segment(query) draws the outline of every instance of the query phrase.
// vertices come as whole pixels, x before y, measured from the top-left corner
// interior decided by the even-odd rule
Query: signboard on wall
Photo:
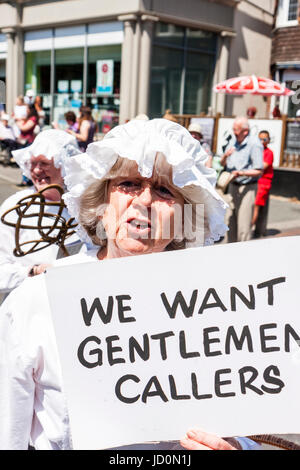
[[[96,91],[97,95],[102,96],[109,96],[113,95],[114,68],[114,60],[97,60],[97,78]]]
[[[300,150],[300,122],[296,121],[294,122],[288,122],[287,125],[286,147],[286,149],[289,151],[295,152],[299,152]]]
[[[263,119],[249,119],[250,131],[250,135],[258,137],[259,133],[263,130],[267,130],[270,135],[270,141],[269,148],[273,151],[274,155],[274,161],[273,166],[277,168],[280,164],[281,143],[282,139],[282,127],[283,125],[282,120],[278,119],[271,120]],[[219,156],[223,155],[224,151],[223,152],[224,147],[229,140],[233,133],[232,128],[234,120],[233,118],[220,118],[218,125],[218,135],[217,148],[216,152]]]

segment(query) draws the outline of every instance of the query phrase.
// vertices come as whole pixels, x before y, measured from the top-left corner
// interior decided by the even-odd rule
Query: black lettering
[[[198,392],[198,386],[197,377],[195,373],[193,373],[191,374],[192,392],[193,396],[198,400],[203,399],[207,399],[212,398],[212,394],[207,394],[199,395]]]
[[[134,322],[137,320],[133,317],[129,317],[125,318],[124,316],[124,312],[126,311],[130,311],[131,309],[131,307],[127,305],[128,306],[124,306],[123,303],[123,301],[127,300],[131,300],[131,296],[127,295],[118,295],[116,297],[118,305],[118,314],[120,323],[133,322]]]
[[[205,309],[218,307],[222,309],[223,312],[227,311],[227,309],[220,299],[215,289],[211,288],[207,290],[207,291],[204,298],[198,313],[202,314]],[[209,297],[212,295],[214,298],[215,302],[211,303],[208,303]]]
[[[167,357],[166,342],[166,338],[173,336],[174,336],[174,332],[170,331],[168,332],[161,333],[159,334],[151,335],[151,339],[158,340],[160,341],[160,348],[161,358],[166,361]]]
[[[255,300],[254,289],[252,285],[249,285],[249,291],[250,299],[248,300],[244,294],[238,289],[236,287],[232,287],[230,288],[231,308],[232,311],[236,311],[236,297],[238,296],[246,306],[250,309],[254,310],[255,308]]]
[[[123,383],[129,380],[131,380],[139,384],[140,380],[137,376],[128,374],[119,379],[116,384],[115,389],[115,393],[118,399],[124,403],[129,404],[135,403],[139,399],[140,395],[140,394],[134,397],[130,398],[124,396],[121,392],[121,387]]]
[[[205,328],[203,331],[203,337],[204,351],[206,356],[211,357],[209,356],[213,356],[222,355],[221,351],[210,351],[210,344],[216,343],[220,343],[220,339],[218,338],[209,338],[209,334],[213,332],[218,332],[220,328],[216,327],[211,327],[209,328]]]
[[[285,327],[285,350],[286,352],[290,352],[290,336],[292,336],[295,340],[299,347],[300,347],[300,338],[298,334],[295,331],[290,324],[286,324]]]
[[[171,319],[175,318],[179,304],[181,308],[183,313],[187,318],[192,316],[193,315],[197,298],[198,291],[194,290],[191,297],[189,305],[187,305],[187,303],[181,291],[177,292],[173,302],[172,307],[170,304],[167,298],[165,293],[162,293],[161,296],[163,303],[164,306],[168,314]]]
[[[130,362],[135,362],[135,350],[141,359],[142,358],[145,362],[149,359],[150,355],[149,338],[147,334],[143,334],[143,349],[141,346],[134,337],[130,337],[129,340],[129,352]]]
[[[93,362],[89,362],[85,359],[84,355],[85,347],[89,342],[94,342],[99,345],[101,341],[98,337],[94,336],[90,336],[81,342],[78,349],[77,354],[79,361],[83,366],[89,368],[93,368],[97,366],[101,366],[103,364],[102,359],[102,352],[100,348],[99,348],[94,349],[88,352],[89,356],[96,356],[95,361]]]
[[[276,394],[280,393],[282,389],[285,385],[283,381],[277,378],[271,376],[272,371],[274,375],[278,377],[280,376],[280,372],[277,366],[272,365],[268,367],[265,369],[263,376],[266,383],[272,384],[277,386],[277,388],[270,388],[263,385],[261,387],[264,392],[272,394]]]
[[[151,377],[146,386],[142,395],[142,402],[146,404],[148,397],[158,396],[165,402],[169,401],[168,400],[168,399],[164,393],[157,377],[153,376],[154,377]],[[155,390],[151,391],[150,390],[153,384],[154,388],[155,386]]]
[[[236,332],[234,328],[234,326],[230,326],[227,331],[225,345],[225,353],[230,355],[231,351],[231,340],[232,340],[236,349],[237,350],[241,350],[243,349],[243,345],[246,339],[248,350],[249,352],[253,352],[253,344],[249,326],[244,326],[239,340]]]
[[[266,329],[271,328],[277,328],[277,324],[275,323],[270,323],[272,324],[268,324],[262,325],[260,327],[260,334],[261,348],[262,352],[266,353],[269,352],[280,351],[280,347],[268,347],[266,346],[266,342],[269,340],[276,340],[277,338],[277,336],[266,336],[265,331]]]
[[[112,318],[113,306],[113,297],[109,295],[108,302],[106,312],[104,310],[101,303],[99,298],[95,298],[90,309],[88,310],[87,304],[85,299],[83,297],[81,300],[81,306],[84,322],[86,326],[90,326],[91,325],[91,321],[96,310],[101,320],[104,324],[106,324],[110,322]]]
[[[194,357],[199,357],[200,355],[200,353],[195,351],[196,352],[187,352],[186,348],[186,344],[185,331],[180,331],[179,336],[179,342],[180,354],[182,358],[186,359]]]
[[[233,392],[222,393],[221,390],[221,386],[227,385],[231,384],[231,380],[229,380],[221,381],[221,377],[219,377],[223,374],[226,374],[231,373],[231,369],[220,369],[222,370],[217,370],[215,374],[215,393],[217,397],[228,397],[235,396],[235,393]]]
[[[124,358],[114,358],[113,355],[116,352],[121,352],[123,348],[119,347],[113,347],[112,344],[113,342],[118,340],[120,339],[119,336],[113,335],[115,336],[110,336],[106,338],[107,347],[107,351],[108,361],[111,366],[118,363],[124,363],[126,362]]]
[[[268,289],[268,305],[273,305],[274,303],[274,297],[273,286],[280,283],[286,282],[286,277],[279,277],[259,284],[258,283],[257,288],[260,289],[267,287]]]
[[[189,395],[179,395],[177,392],[176,384],[173,376],[171,375],[169,375],[169,381],[171,398],[174,400],[187,400],[191,398],[191,396]]]
[[[240,380],[241,392],[242,394],[246,394],[246,390],[247,388],[251,390],[259,395],[263,395],[263,392],[258,388],[251,384],[258,376],[258,370],[253,367],[249,366],[245,366],[239,370]],[[245,376],[247,373],[251,373],[251,377],[247,380],[246,380]]]

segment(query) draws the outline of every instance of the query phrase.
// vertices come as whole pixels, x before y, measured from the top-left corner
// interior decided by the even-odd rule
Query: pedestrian
[[[263,161],[263,146],[257,137],[252,137],[249,135],[250,131],[248,120],[244,117],[237,117],[233,124],[233,136],[228,140],[225,148],[225,152],[220,161],[225,170],[231,173],[233,180],[229,183],[227,196],[230,207],[226,214],[226,222],[229,228],[224,241],[233,242],[251,240],[251,226],[258,178],[262,175]]]
[[[30,144],[34,141],[36,135],[35,133],[35,129],[38,124],[39,117],[34,104],[28,104],[27,107],[27,113],[25,119],[17,119],[17,124],[21,132],[20,133],[19,140],[22,145],[26,146]]]
[[[205,155],[185,128],[164,119],[133,120],[110,131],[101,141],[90,144],[85,154],[76,156],[68,160],[66,166],[66,183],[69,190],[65,198],[72,214],[81,224],[80,236],[92,238],[96,246],[91,252],[71,257],[68,264],[86,261],[97,263],[113,263],[116,258],[136,256],[186,248],[191,244],[199,245],[211,244],[225,233],[224,216],[225,203],[214,189],[215,172],[205,167]],[[0,447],[6,449],[26,449],[30,438],[35,449],[64,450],[72,449],[71,429],[61,373],[61,369],[47,296],[44,274],[25,282],[8,297],[0,312],[0,339],[3,351],[7,347],[7,361],[0,361],[0,380],[3,399],[0,404]],[[229,443],[224,439],[194,429],[180,442],[185,449],[232,450],[240,444],[235,439]],[[196,220],[184,218],[183,225],[175,216],[176,207],[182,209],[185,203],[205,205],[205,216],[194,213]],[[204,235],[194,241],[195,230],[202,232],[204,224]],[[105,432],[113,432],[107,427],[104,419],[101,425]],[[141,272],[141,280],[145,275],[144,288],[147,288],[147,273]],[[130,262],[124,273],[130,279]],[[159,449],[159,445],[151,444],[148,448]],[[163,230],[172,223],[168,234]],[[147,448],[147,443],[139,448]],[[105,281],[99,279],[99,285]],[[76,334],[70,330],[69,335]]]
[[[191,123],[188,128],[188,130],[192,136],[194,138],[199,141],[201,145],[203,150],[207,153],[208,157],[208,158],[205,165],[210,168],[212,167],[213,158],[213,154],[209,145],[205,140],[203,136],[202,129],[199,123]]]
[[[16,138],[13,127],[9,125],[9,115],[5,113],[1,113],[0,132],[0,144],[3,149],[7,152],[5,157],[4,160],[4,165],[9,164],[12,156],[11,154],[12,150],[16,150],[18,148],[18,144],[16,140]]]
[[[69,131],[73,131],[71,132],[77,133],[79,128],[78,120],[76,115],[73,111],[69,111],[64,114],[67,126],[66,130]],[[59,124],[55,121],[52,122],[52,127],[55,129],[59,129]]]
[[[62,172],[64,168],[64,159],[79,153],[78,145],[75,139],[64,131],[56,130],[48,130],[40,133],[32,145],[13,152],[15,160],[25,175],[33,181],[33,186],[22,191],[18,191],[3,202],[0,209],[1,216],[8,210],[16,206],[22,198],[29,197],[38,191],[45,189],[49,184],[57,184],[64,188],[64,184]],[[38,274],[46,270],[46,265],[50,264],[55,260],[58,253],[58,245],[51,245],[41,250],[22,257],[14,257],[15,241],[15,229],[0,222],[0,293],[8,293],[29,276]],[[23,244],[31,240],[39,240],[41,236],[38,230],[21,228],[19,232],[19,243]],[[27,216],[33,213],[38,214],[37,206],[30,206],[26,211],[26,225],[37,226],[37,215],[31,218]],[[60,193],[54,189],[43,192],[46,201],[60,201]],[[56,214],[59,206],[45,206],[45,212]],[[17,212],[9,214],[9,222],[16,223],[18,219]],[[66,221],[71,218],[65,208],[62,214]],[[76,235],[67,242],[79,241]]]
[[[20,131],[20,136],[19,134],[18,141],[23,148],[33,143],[34,139],[35,139],[36,135],[35,131],[38,124],[39,117],[34,104],[27,104],[26,109],[27,107],[27,114],[25,119],[17,119],[16,122],[18,127]],[[23,174],[22,181],[17,185],[20,187],[32,186],[32,181]]]
[[[251,108],[250,106],[247,110],[247,118],[255,118],[257,112],[257,108],[253,106]]]
[[[19,95],[16,100],[16,103],[14,107],[13,115],[14,119],[26,119],[27,115],[27,109],[26,105],[24,101],[24,97],[23,95]]]
[[[276,104],[272,112],[272,114],[273,118],[277,119],[281,118],[281,112],[278,104]]]
[[[38,95],[38,96],[35,97],[34,104],[36,110],[38,115],[38,123],[41,131],[44,126],[45,122],[46,114],[43,108],[42,103],[42,97]]]
[[[81,152],[84,152],[89,144],[93,142],[95,133],[97,129],[97,125],[92,116],[92,112],[90,107],[86,106],[82,106],[80,109],[80,113],[78,121],[78,130],[76,131],[68,129],[67,132],[74,136],[77,140]]]
[[[267,220],[269,203],[269,195],[272,184],[273,176],[274,176],[273,163],[274,158],[273,151],[268,146],[270,142],[270,135],[268,131],[264,130],[259,133],[259,138],[261,141],[264,148],[263,157],[263,173],[258,182],[257,191],[252,221],[252,226],[254,226],[254,237],[257,238],[262,237],[266,235]]]

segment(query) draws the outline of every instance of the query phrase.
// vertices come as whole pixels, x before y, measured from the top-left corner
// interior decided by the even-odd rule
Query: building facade
[[[229,115],[245,114],[247,105],[257,106],[259,116],[266,116],[266,104],[261,97],[245,98],[217,95],[212,92],[213,85],[232,76],[252,74],[269,76],[272,28],[275,0],[187,0],[183,2],[174,0],[29,0],[0,1],[0,80],[6,80],[6,107],[8,112],[12,111],[17,96],[31,90],[34,94],[42,96],[49,123],[53,120],[62,121],[64,112],[71,109],[77,111],[82,103],[92,107],[94,116],[101,125],[104,132],[117,122],[124,122],[140,113],[144,113],[158,118],[168,109],[177,114],[221,113]]]
[[[299,0],[279,0],[277,6],[275,22],[275,26],[273,34],[273,40],[271,62],[272,72],[275,79],[286,84],[287,87],[298,91],[300,87],[300,4]],[[290,117],[295,117],[300,107],[300,97],[298,92],[294,99],[286,99],[282,98],[279,103],[282,114],[286,114]]]

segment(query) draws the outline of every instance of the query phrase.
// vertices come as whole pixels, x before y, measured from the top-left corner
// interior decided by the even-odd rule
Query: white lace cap
[[[214,188],[216,180],[216,171],[205,166],[207,155],[197,140],[193,138],[185,128],[178,124],[165,119],[154,119],[149,121],[141,120],[133,120],[123,125],[119,125],[106,134],[102,141],[96,142],[89,145],[85,154],[81,154],[67,160],[65,164],[65,181],[68,191],[63,197],[71,216],[78,220],[81,194],[93,183],[104,178],[116,162],[119,156],[136,162],[141,176],[148,178],[152,176],[153,167],[157,153],[162,153],[172,168],[172,174],[173,184],[181,188],[191,186],[193,202],[203,204],[208,226],[204,234],[204,245],[212,244],[225,234],[227,227],[224,222],[224,218],[227,205]],[[77,230],[80,238],[87,242],[91,241],[84,229],[79,226]],[[199,246],[201,243],[192,243],[187,246]]]
[[[64,176],[64,161],[66,157],[78,155],[79,149],[77,141],[73,136],[62,130],[50,129],[39,133],[31,145],[22,149],[16,150],[12,152],[14,159],[21,169],[23,174],[28,178],[30,178],[30,169],[29,164],[31,156],[37,156],[42,155],[49,159],[49,160],[54,159],[54,164],[56,168],[61,168],[62,176]]]

